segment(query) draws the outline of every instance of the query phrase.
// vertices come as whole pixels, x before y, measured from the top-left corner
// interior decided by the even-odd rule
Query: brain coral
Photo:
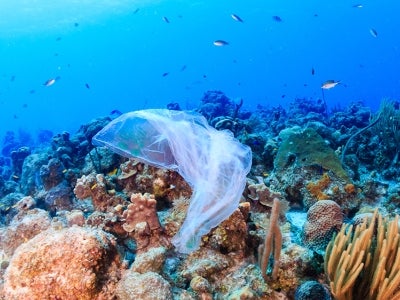
[[[331,298],[328,289],[318,282],[316,281],[307,281],[298,287],[295,293],[295,300],[330,300]]]
[[[320,200],[310,207],[307,214],[307,219],[303,227],[302,235],[302,239],[305,245],[315,250],[323,250],[327,245],[332,237],[333,233],[339,231],[343,222],[343,215],[340,206],[335,202],[331,200]]]
[[[70,228],[58,230],[51,229],[44,231],[19,247],[15,252],[6,271],[4,285],[4,294],[6,299],[83,299],[111,299],[114,285],[117,280],[119,263],[114,239],[108,234],[100,230],[74,226]]]

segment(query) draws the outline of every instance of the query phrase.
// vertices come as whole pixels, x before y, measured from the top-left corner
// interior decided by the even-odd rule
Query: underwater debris
[[[235,140],[231,134],[226,131],[217,131],[209,125],[204,117],[195,113],[191,113],[161,109],[151,109],[132,112],[123,115],[109,124],[93,137],[93,144],[99,146],[106,146],[121,155],[137,159],[151,165],[176,171],[193,187],[193,193],[185,221],[177,235],[173,239],[173,243],[180,252],[189,253],[199,248],[201,236],[207,233],[232,214],[237,207],[246,182],[246,176],[251,166],[251,149]]]

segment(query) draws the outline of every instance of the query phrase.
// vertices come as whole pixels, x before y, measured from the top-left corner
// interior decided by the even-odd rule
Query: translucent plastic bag
[[[215,227],[232,214],[237,207],[246,182],[246,176],[250,170],[252,157],[250,148],[237,141],[229,131],[218,131],[208,125],[204,117],[198,114],[179,111],[160,109],[136,111],[124,114],[111,122],[93,137],[92,143],[97,146],[107,146],[117,153],[124,156],[137,159],[143,162],[155,166],[175,170],[192,186],[193,193],[185,221],[172,241],[179,252],[188,253],[199,248],[201,237]]]

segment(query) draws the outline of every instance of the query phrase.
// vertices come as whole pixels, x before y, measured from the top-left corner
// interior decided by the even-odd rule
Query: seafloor
[[[99,118],[81,126],[77,133],[42,131],[37,138],[25,133],[8,132],[3,141],[0,159],[0,295],[1,299],[287,299],[400,299],[400,247],[398,217],[400,198],[399,176],[400,114],[398,101],[383,100],[379,111],[374,113],[360,102],[344,107],[328,108],[323,100],[295,99],[288,108],[259,106],[253,111],[248,111],[218,91],[205,92],[197,110],[216,130],[230,130],[238,140],[252,149],[252,166],[238,207],[229,218],[202,237],[200,248],[188,254],[178,253],[171,241],[185,219],[193,189],[177,172],[147,165],[134,159],[125,158],[103,147],[93,147],[92,137],[111,121],[111,117]],[[196,216],[209,213],[211,206],[198,211]],[[179,111],[179,105],[175,103],[168,106]],[[220,153],[211,159],[225,159]],[[223,184],[217,180],[206,186]]]

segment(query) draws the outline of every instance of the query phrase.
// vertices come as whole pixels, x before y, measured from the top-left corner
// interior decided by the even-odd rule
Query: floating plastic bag
[[[107,146],[117,153],[123,156],[136,159],[153,166],[175,170],[192,186],[193,193],[185,221],[172,241],[179,252],[189,253],[199,248],[201,237],[231,215],[238,206],[241,195],[245,186],[246,176],[250,170],[252,157],[250,148],[237,141],[229,131],[218,131],[208,125],[204,117],[195,113],[162,109],[153,109],[130,112],[122,115],[111,122],[93,137],[92,143],[97,146]]]

